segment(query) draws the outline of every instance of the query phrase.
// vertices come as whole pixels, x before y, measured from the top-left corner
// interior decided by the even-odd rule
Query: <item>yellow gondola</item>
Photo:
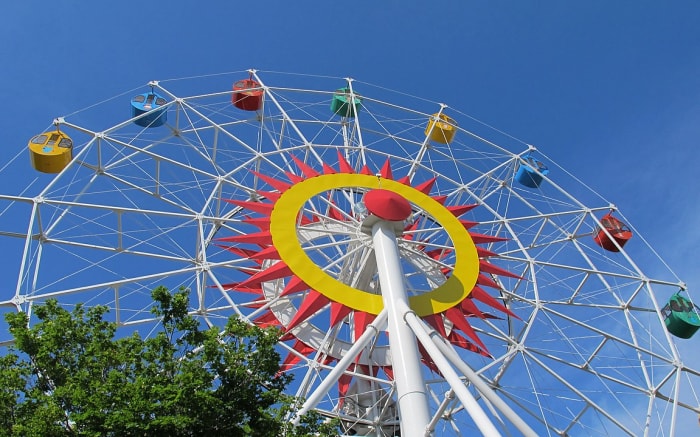
[[[72,159],[73,142],[69,136],[62,132],[56,130],[37,135],[30,140],[28,146],[30,153],[31,165],[38,171],[46,173],[58,173],[65,168]]]
[[[442,113],[436,113],[430,118],[425,131],[425,135],[429,137],[433,141],[443,144],[449,144],[454,138],[456,131],[454,120]]]

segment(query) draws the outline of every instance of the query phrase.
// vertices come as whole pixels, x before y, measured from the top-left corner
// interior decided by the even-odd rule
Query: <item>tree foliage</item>
[[[304,418],[302,426],[292,427],[286,418],[293,399],[283,393],[290,381],[289,376],[279,372],[279,356],[274,347],[278,339],[279,332],[259,329],[236,318],[230,318],[224,330],[201,329],[198,321],[188,314],[188,294],[182,290],[173,294],[161,286],[151,293],[156,304],[152,312],[160,319],[161,331],[144,339],[137,333],[127,337],[116,338],[116,324],[106,321],[107,308],[100,306],[88,308],[78,304],[71,313],[52,301],[34,309],[37,322],[30,327],[27,313],[6,314],[15,345],[0,360],[0,434],[28,436],[156,436],[303,436],[335,434],[332,424],[323,424],[316,415]]]

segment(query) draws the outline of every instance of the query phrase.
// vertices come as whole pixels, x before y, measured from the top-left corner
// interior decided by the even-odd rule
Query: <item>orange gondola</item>
[[[595,243],[607,251],[618,252],[633,235],[632,231],[621,221],[609,213],[602,217],[600,221],[603,228],[600,229],[594,237]]]

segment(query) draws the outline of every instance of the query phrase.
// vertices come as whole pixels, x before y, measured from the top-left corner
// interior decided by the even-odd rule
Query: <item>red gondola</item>
[[[633,235],[632,231],[622,222],[609,213],[602,217],[600,221],[603,227],[597,233],[594,237],[595,243],[607,251],[618,252]]]
[[[243,79],[234,83],[233,88],[232,101],[233,105],[240,109],[248,111],[256,111],[260,109],[264,92],[259,83],[251,79]]]

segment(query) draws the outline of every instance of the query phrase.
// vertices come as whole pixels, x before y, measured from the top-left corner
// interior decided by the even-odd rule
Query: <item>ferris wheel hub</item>
[[[392,191],[381,189],[373,189],[366,193],[364,197],[365,206],[370,213],[384,220],[391,221],[401,221],[405,220],[410,216],[412,211],[410,203],[402,196]]]

